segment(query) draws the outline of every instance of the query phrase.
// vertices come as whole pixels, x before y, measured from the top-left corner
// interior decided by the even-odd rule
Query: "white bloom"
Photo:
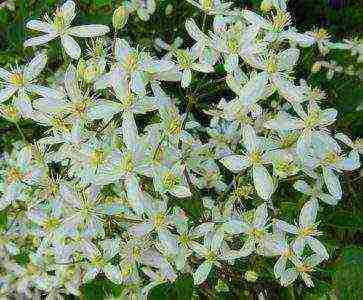
[[[44,22],[37,20],[31,20],[25,25],[29,29],[39,31],[45,33],[45,35],[39,36],[26,40],[24,44],[25,47],[36,46],[44,44],[54,39],[60,37],[62,45],[67,54],[74,59],[79,59],[81,53],[81,49],[77,42],[74,40],[72,36],[85,38],[90,37],[94,37],[104,35],[109,32],[109,28],[104,25],[86,25],[71,27],[71,23],[75,17],[75,4],[72,0],[67,0],[61,7],[56,10],[54,19],[48,22]]]

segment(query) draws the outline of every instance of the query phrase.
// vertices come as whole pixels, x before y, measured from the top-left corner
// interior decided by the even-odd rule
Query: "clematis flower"
[[[315,222],[318,207],[318,203],[316,199],[312,199],[306,203],[301,210],[299,218],[299,222],[298,226],[288,224],[287,222],[279,220],[276,221],[276,227],[286,232],[297,235],[297,237],[293,243],[292,247],[295,253],[301,256],[306,244],[310,247],[312,251],[324,259],[328,259],[329,255],[325,247],[316,237],[322,234],[316,229],[317,225]]]
[[[4,102],[16,94],[16,98],[13,105],[25,116],[31,116],[33,110],[28,93],[33,93],[45,97],[61,98],[63,97],[62,93],[50,88],[37,84],[36,79],[45,67],[47,60],[47,56],[45,52],[40,52],[24,67],[16,68],[12,71],[8,71],[0,67],[0,80],[3,81],[4,86],[2,90],[0,90],[0,103]]]
[[[39,31],[46,34],[25,40],[24,46],[28,47],[41,45],[47,43],[52,40],[59,37],[61,40],[62,45],[67,55],[74,59],[79,59],[81,52],[81,48],[72,36],[85,38],[106,35],[109,31],[108,26],[102,25],[86,25],[71,27],[71,24],[76,15],[75,12],[75,2],[68,0],[59,8],[55,11],[53,20],[46,22],[35,20],[29,21],[25,26],[29,29]]]
[[[220,0],[186,0],[190,3],[204,12],[209,15],[221,15],[225,14],[232,5],[233,4],[232,2],[228,2],[226,3]]]
[[[270,199],[274,189],[274,185],[273,180],[271,176],[264,165],[270,163],[268,152],[265,152],[263,148],[263,143],[259,141],[254,129],[251,125],[247,125],[242,129],[243,136],[243,140],[246,151],[246,155],[235,155],[235,154],[226,156],[221,159],[222,164],[228,169],[235,173],[237,173],[250,167],[252,167],[252,175],[255,187],[258,195],[265,200]]]

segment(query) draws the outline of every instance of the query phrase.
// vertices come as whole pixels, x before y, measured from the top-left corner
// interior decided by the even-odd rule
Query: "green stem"
[[[206,24],[207,14],[204,13],[203,21],[202,26],[202,31],[204,32]]]
[[[26,138],[23,132],[18,124],[19,123],[15,123],[17,129],[21,136],[23,141],[25,142],[26,140]]]

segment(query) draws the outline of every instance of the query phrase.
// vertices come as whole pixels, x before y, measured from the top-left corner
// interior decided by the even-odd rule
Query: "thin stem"
[[[15,125],[22,138],[25,143],[26,139],[26,138],[18,123],[16,121]]]
[[[204,32],[206,24],[207,14],[204,13],[202,27],[202,31]]]

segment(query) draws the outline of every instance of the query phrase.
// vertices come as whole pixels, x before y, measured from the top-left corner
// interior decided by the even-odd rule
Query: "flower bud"
[[[129,12],[127,8],[123,5],[121,5],[114,11],[113,18],[113,27],[117,30],[121,30],[126,24],[128,20],[129,14]]]
[[[252,271],[247,271],[245,274],[245,279],[249,282],[255,282],[257,280],[258,276],[256,272]]]
[[[260,6],[261,11],[263,11],[265,13],[269,12],[272,8],[272,1],[270,0],[263,0]]]
[[[170,4],[168,4],[165,9],[165,15],[167,15],[167,16],[171,14],[172,13],[174,9],[172,5]]]
[[[320,62],[316,62],[312,67],[311,71],[312,73],[316,73],[320,71],[321,69],[321,64]]]

